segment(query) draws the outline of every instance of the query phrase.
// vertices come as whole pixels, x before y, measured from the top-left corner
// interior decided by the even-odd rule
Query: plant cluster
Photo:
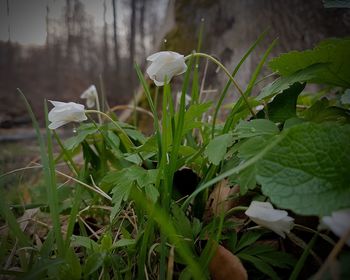
[[[33,166],[44,169],[44,198],[34,204],[15,207],[7,202],[0,203],[0,213],[6,223],[2,228],[1,251],[1,274],[29,279],[208,279],[248,279],[296,279],[301,275],[306,278],[314,274],[315,279],[327,279],[333,272],[334,263],[338,262],[336,274],[344,276],[350,274],[345,264],[350,256],[346,246],[350,244],[350,110],[350,39],[330,39],[322,42],[313,49],[283,54],[268,62],[276,79],[261,90],[257,96],[252,95],[254,87],[266,79],[258,80],[260,72],[276,42],[272,43],[263,55],[245,90],[234,79],[240,67],[265,37],[265,32],[252,45],[231,73],[218,60],[198,50],[187,56],[171,52],[162,52],[151,55],[148,59],[151,63],[147,72],[157,86],[152,90],[136,64],[136,70],[148,102],[153,120],[154,134],[145,137],[135,126],[120,122],[112,111],[101,111],[96,87],[92,86],[80,96],[87,100],[88,111],[81,104],[50,101],[55,106],[47,115],[46,139],[41,135],[35,118],[25,98],[37,132],[41,150],[41,163]],[[201,58],[216,64],[229,79],[216,102],[203,102],[198,68]],[[70,122],[79,122],[74,136],[62,142],[54,130]],[[170,81],[176,75],[185,75],[178,104],[173,99]],[[240,97],[232,104],[224,104],[225,96],[233,91]],[[225,121],[219,121],[218,114],[225,107],[228,111]],[[60,147],[59,154],[53,152],[52,135]],[[57,168],[63,164],[69,169],[64,172]],[[307,84],[317,84],[321,86],[308,89]],[[99,115],[98,122],[91,118],[92,114]],[[14,215],[22,212],[23,216],[18,219]]]

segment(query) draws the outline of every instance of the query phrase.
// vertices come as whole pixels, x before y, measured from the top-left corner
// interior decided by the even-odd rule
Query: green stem
[[[311,240],[308,244],[304,251],[303,251],[302,255],[299,259],[293,270],[291,276],[290,274],[289,280],[294,280],[298,279],[299,274],[305,264],[305,262],[310,252],[316,241],[318,235],[315,233]]]
[[[97,92],[95,97],[96,101],[96,105],[97,111],[102,112],[101,109],[99,99]],[[102,119],[100,114],[98,114],[98,118],[99,124],[102,124]]]
[[[219,61],[213,57],[207,54],[203,53],[193,53],[191,54],[186,56],[185,59],[186,60],[187,60],[192,57],[202,57],[206,58],[210,60],[220,67],[222,69],[232,82],[233,84],[236,88],[239,93],[242,97],[252,115],[255,117],[255,113],[254,112],[250,106],[248,101],[242,90],[238,84],[234,79],[226,67]]]
[[[246,211],[249,208],[245,206],[238,206],[233,208],[232,208],[225,213],[225,216],[229,216],[233,214],[233,213]]]
[[[94,113],[99,114],[105,117],[111,121],[114,124],[118,131],[119,132],[121,133],[120,138],[124,145],[127,151],[129,152],[131,151],[131,147],[134,147],[134,145],[126,133],[120,126],[117,122],[112,119],[109,115],[103,112],[96,110],[85,110],[85,113]]]

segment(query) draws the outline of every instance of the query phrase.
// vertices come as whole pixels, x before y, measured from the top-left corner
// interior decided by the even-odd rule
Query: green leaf
[[[254,231],[250,231],[248,232],[243,234],[238,243],[235,249],[234,253],[236,253],[242,249],[252,244],[258,240],[261,237],[262,233]]]
[[[350,103],[350,89],[347,89],[341,97],[341,100],[340,100],[342,104],[347,105],[349,105]]]
[[[278,133],[279,131],[278,127],[272,122],[268,120],[264,119],[253,119],[255,120],[247,121],[241,121],[236,127],[234,135],[238,137],[239,138],[246,138],[261,135],[273,135]]]
[[[267,275],[273,280],[277,280],[280,279],[277,274],[269,264],[254,256],[242,253],[240,253],[239,252],[238,257],[253,264],[258,270]]]
[[[84,268],[84,275],[85,277],[93,273],[101,267],[104,261],[104,254],[100,253],[94,253],[90,255],[86,260]]]
[[[193,129],[196,128],[200,127],[202,124],[201,120],[202,114],[206,112],[210,107],[212,103],[210,102],[206,102],[208,103],[203,103],[191,105],[187,111],[185,113],[184,121],[184,125],[182,133],[182,136]]]
[[[100,246],[93,240],[87,237],[83,236],[77,236],[73,235],[71,238],[73,248],[74,247],[79,247],[81,246],[86,248],[90,250],[96,251],[99,250]]]
[[[218,136],[211,140],[207,146],[204,152],[204,153],[208,158],[209,161],[215,165],[217,165],[223,160],[226,153],[227,149],[233,142],[233,136],[230,134],[225,134]]]
[[[275,97],[272,102],[267,105],[267,113],[268,119],[274,122],[283,122],[288,119],[296,116],[296,110],[297,100],[299,95],[303,90],[305,88],[305,84],[296,83],[292,85],[292,86],[285,90],[280,94]]]
[[[280,141],[266,153],[257,165],[257,180],[262,186],[262,190],[264,194],[270,197],[271,201],[279,207],[293,210],[296,213],[304,215],[328,215],[332,212],[340,209],[350,207],[350,189],[349,185],[350,163],[350,147],[349,143],[350,135],[350,125],[341,125],[337,123],[325,123],[321,124],[307,123],[294,126],[282,133]]]
[[[159,196],[159,192],[157,188],[153,185],[151,184],[149,184],[145,186],[145,191],[147,198],[148,198],[154,203],[156,202]]]
[[[288,76],[296,72],[316,64],[322,63],[322,64],[326,63],[326,67],[322,69],[322,71],[317,72],[317,75],[311,78],[309,82],[326,84],[348,88],[350,87],[350,64],[347,62],[350,61],[350,41],[349,37],[344,39],[330,39],[323,41],[312,50],[298,51],[294,51],[281,55],[278,57],[271,60],[269,64],[273,71],[277,71],[281,76]]]
[[[175,228],[178,229],[178,234],[182,235],[183,238],[191,239],[192,241],[193,237],[193,232],[192,227],[190,222],[181,208],[175,204],[173,204],[171,208],[171,209],[173,216],[173,223]]]
[[[134,239],[122,239],[118,240],[115,244],[114,247],[118,248],[119,247],[124,247],[134,245],[136,244],[136,240]]]
[[[320,63],[311,65],[303,69],[299,70],[294,73],[287,76],[280,77],[273,82],[262,89],[261,93],[257,96],[256,100],[260,100],[267,99],[286,90],[290,87],[296,83],[302,83],[313,80],[328,68],[328,64],[324,63]]]
[[[128,199],[130,191],[134,183],[137,183],[140,188],[142,188],[150,184],[155,184],[158,174],[158,170],[154,169],[146,170],[141,167],[135,165],[130,167],[122,169],[123,170],[109,172],[102,180],[101,185],[104,190],[112,188],[112,198],[113,208],[111,212],[110,218],[113,219],[120,209],[122,201],[126,201]]]
[[[350,1],[348,0],[323,0],[324,6],[326,8],[350,8]]]
[[[94,124],[88,123],[90,124],[84,124],[80,125],[77,129],[76,135],[70,138],[65,141],[64,145],[67,150],[71,150],[74,149],[90,135],[95,134],[98,130],[98,129]]]
[[[308,109],[301,113],[300,116],[307,120],[318,123],[324,122],[331,121],[342,123],[350,123],[350,111],[343,108],[338,107],[334,106],[329,106],[329,102],[326,98],[322,98],[324,99],[319,100]]]

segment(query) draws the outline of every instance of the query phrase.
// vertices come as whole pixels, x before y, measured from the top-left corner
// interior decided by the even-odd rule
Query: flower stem
[[[183,59],[187,60],[191,57],[203,57],[209,59],[221,68],[229,78],[232,82],[233,84],[236,88],[240,95],[241,95],[249,110],[254,117],[256,116],[249,103],[247,99],[242,90],[238,84],[234,79],[226,67],[219,61],[213,57],[207,54],[203,53],[193,53],[187,56]]]
[[[97,111],[102,112],[101,109],[100,105],[99,98],[98,94],[96,92],[96,98],[95,96],[96,101],[96,105]],[[101,114],[98,114],[99,125],[100,124],[102,124],[102,121]]]
[[[249,208],[245,206],[238,206],[233,208],[232,208],[225,213],[225,216],[229,216],[233,214],[233,213],[246,211]]]

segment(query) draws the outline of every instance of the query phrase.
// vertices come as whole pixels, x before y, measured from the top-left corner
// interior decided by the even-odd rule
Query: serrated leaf
[[[204,153],[208,158],[209,161],[215,165],[219,165],[219,163],[223,160],[226,153],[227,149],[233,142],[233,136],[230,134],[223,134],[212,139],[207,146]]]
[[[279,57],[273,59],[269,62],[269,66],[275,71],[276,71],[283,76],[288,76],[296,72],[316,64],[322,63],[322,64],[326,63],[327,66],[317,73],[317,75],[311,78],[309,82],[327,84],[348,88],[350,85],[350,64],[347,62],[350,61],[350,41],[349,37],[344,39],[329,39],[321,42],[313,50],[295,51],[280,55]]]
[[[321,124],[307,123],[292,127],[281,134],[281,140],[264,155],[257,165],[257,180],[262,186],[262,190],[264,194],[270,197],[271,201],[279,207],[289,209],[299,214],[306,215],[328,215],[332,212],[340,209],[350,207],[350,189],[349,185],[350,163],[350,147],[349,143],[350,135],[350,125],[341,125],[337,123],[325,123]]]

